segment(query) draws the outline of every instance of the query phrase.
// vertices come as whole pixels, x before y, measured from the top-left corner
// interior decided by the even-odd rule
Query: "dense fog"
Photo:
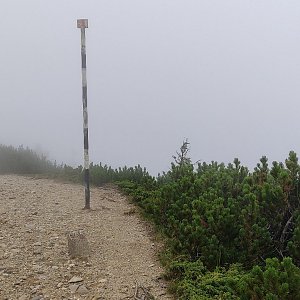
[[[87,33],[87,59],[90,160],[96,163],[101,161],[114,167],[140,164],[148,168],[154,174],[168,168],[174,154],[186,137],[190,140],[192,160],[230,162],[237,156],[243,164],[253,168],[263,154],[274,160],[284,160],[292,149],[300,154],[298,133],[300,129],[299,113],[300,77],[300,40],[299,36],[300,20],[300,1],[255,1],[173,0],[82,1],[2,0],[0,13],[1,37],[0,60],[1,65],[0,76],[1,101],[0,120],[0,143],[17,146],[22,144],[45,154],[51,159],[73,165],[82,164],[83,152],[80,44],[80,31],[76,26],[77,18],[89,18]]]

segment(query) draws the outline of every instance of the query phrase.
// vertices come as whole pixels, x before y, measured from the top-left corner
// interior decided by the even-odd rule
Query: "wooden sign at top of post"
[[[77,28],[88,28],[88,19],[78,19],[77,22]]]

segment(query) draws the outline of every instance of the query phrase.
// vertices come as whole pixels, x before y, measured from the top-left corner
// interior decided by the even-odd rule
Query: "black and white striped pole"
[[[86,66],[86,51],[85,32],[85,28],[88,28],[88,19],[77,19],[77,28],[81,28],[81,50],[82,72],[82,91],[83,113],[83,123],[84,145],[84,175],[85,197],[85,209],[90,209],[90,196],[89,175],[89,154],[88,131],[88,122],[87,99],[87,89]]]

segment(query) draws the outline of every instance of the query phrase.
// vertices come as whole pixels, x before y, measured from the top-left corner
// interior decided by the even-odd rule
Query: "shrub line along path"
[[[72,184],[12,175],[2,175],[0,179],[0,299],[15,300],[70,299],[134,299],[137,282],[142,286],[148,289],[158,299],[173,299],[167,292],[167,287],[162,277],[163,271],[157,256],[160,246],[146,224],[134,211],[136,207],[115,189],[111,187],[91,188],[91,202],[92,210],[83,210],[84,202],[83,186]],[[83,229],[89,241],[91,252],[90,258],[86,261],[69,258],[67,251],[67,232]]]

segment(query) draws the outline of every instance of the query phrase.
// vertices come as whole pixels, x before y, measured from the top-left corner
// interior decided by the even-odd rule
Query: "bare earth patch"
[[[83,210],[84,202],[83,186],[78,185],[58,183],[47,179],[36,179],[11,175],[0,176],[0,299],[15,300],[70,299],[134,299],[138,287],[139,299],[149,299],[142,295],[143,288],[158,299],[173,299],[166,291],[166,284],[162,278],[163,270],[160,265],[157,256],[157,243],[152,238],[145,224],[138,216],[133,205],[128,202],[126,198],[113,188],[91,188],[91,211]],[[90,249],[90,256],[88,260],[72,259],[68,256],[67,235],[69,231],[83,229],[88,240]]]

